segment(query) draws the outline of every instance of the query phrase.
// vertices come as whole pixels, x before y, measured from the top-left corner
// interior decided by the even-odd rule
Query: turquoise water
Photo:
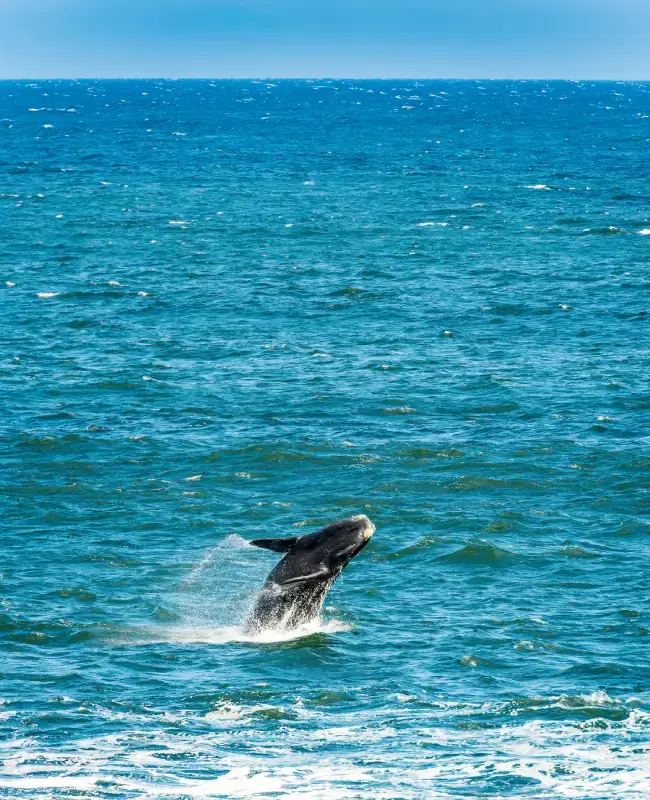
[[[3,560],[0,566],[0,796],[10,798],[289,798],[418,800],[422,798],[640,798],[650,794],[649,542],[648,319],[650,224],[650,84],[420,81],[357,82],[49,82],[0,84]],[[332,589],[319,624],[301,636],[245,637],[240,624],[278,555],[247,546],[246,539],[300,534],[358,512],[368,514],[378,531]]]

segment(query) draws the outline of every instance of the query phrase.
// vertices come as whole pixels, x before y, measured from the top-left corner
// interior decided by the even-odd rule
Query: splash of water
[[[238,535],[230,535],[217,545],[206,550],[199,562],[193,566],[174,594],[166,600],[179,621],[177,624],[156,624],[122,630],[115,638],[120,644],[139,645],[166,643],[183,645],[200,644],[225,644],[233,642],[245,642],[261,644],[285,642],[318,634],[331,634],[351,630],[349,625],[337,620],[323,620],[320,614],[314,619],[294,627],[288,627],[283,619],[276,625],[253,630],[246,624],[260,591],[269,564],[257,558],[259,551],[249,546],[248,542]]]
[[[292,629],[271,628],[256,632],[249,632],[242,626],[207,627],[177,626],[161,625],[131,629],[121,642],[133,645],[144,645],[162,643],[185,645],[198,644],[214,644],[243,643],[266,644],[286,642],[319,634],[330,634],[344,632],[351,629],[348,624],[335,619],[326,621],[319,619]]]

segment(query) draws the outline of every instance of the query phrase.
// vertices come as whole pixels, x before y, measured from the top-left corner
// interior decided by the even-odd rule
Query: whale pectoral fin
[[[293,548],[299,537],[289,537],[291,538],[263,539],[254,540],[249,542],[250,545],[262,548],[276,552],[287,552]]]
[[[328,569],[324,568],[318,571],[304,575],[293,577],[279,582],[280,587],[294,586],[314,580],[327,578],[331,577],[331,573]]]

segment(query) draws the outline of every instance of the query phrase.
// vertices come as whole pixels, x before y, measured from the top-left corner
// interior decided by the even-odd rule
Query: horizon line
[[[453,77],[401,76],[397,75],[384,77],[378,76],[351,76],[333,77],[324,75],[318,76],[291,76],[277,77],[257,76],[123,76],[116,77],[96,76],[78,76],[26,77],[0,77],[0,82],[55,81],[179,81],[183,80],[212,81],[349,81],[392,81],[399,80],[422,81],[464,81],[469,82],[482,81],[501,82],[508,81],[531,82],[566,82],[577,83],[584,82],[603,83],[607,82],[616,83],[650,83],[650,78],[593,78],[585,77],[581,78],[559,77]]]

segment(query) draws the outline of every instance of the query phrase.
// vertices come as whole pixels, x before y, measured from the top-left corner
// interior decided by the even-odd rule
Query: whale
[[[270,629],[292,630],[317,619],[328,591],[342,571],[349,563],[367,544],[375,531],[375,526],[366,515],[359,515],[351,518],[334,522],[314,533],[288,538],[255,539],[248,544],[285,555],[268,575],[245,626],[246,633],[254,634]]]

